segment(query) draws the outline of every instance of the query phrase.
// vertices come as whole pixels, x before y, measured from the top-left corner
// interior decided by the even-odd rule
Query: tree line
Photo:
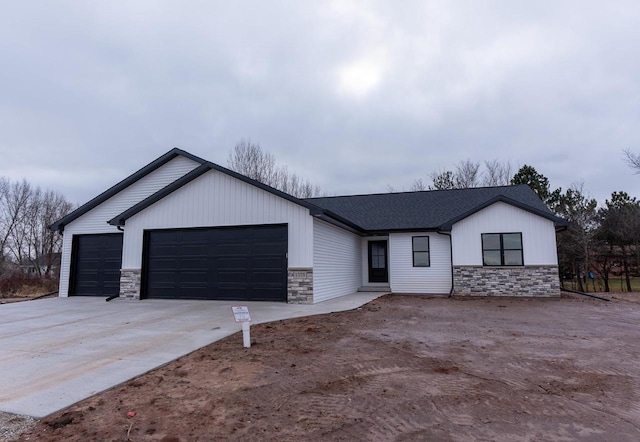
[[[19,181],[13,181],[0,176],[0,275],[6,276],[18,267],[29,267],[36,276],[43,277],[51,277],[61,249],[62,236],[48,229],[48,226],[71,211],[73,205],[61,194],[52,190],[42,190],[39,186],[35,186],[24,179]]]

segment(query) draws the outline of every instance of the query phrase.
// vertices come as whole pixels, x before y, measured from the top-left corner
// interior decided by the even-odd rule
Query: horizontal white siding
[[[552,221],[502,202],[498,202],[454,224],[452,231],[454,265],[483,265],[481,233],[499,233],[522,232],[524,265],[557,265],[557,256],[555,227]]]
[[[361,284],[361,269],[362,265],[361,250],[361,238],[357,235],[331,225],[325,222],[315,219],[313,225],[313,298],[315,303],[356,292]]]
[[[390,233],[389,238],[389,263],[390,283],[392,292],[402,293],[448,294],[451,290],[452,274],[450,241],[448,236],[435,233],[416,232],[414,233]],[[413,267],[412,236],[429,236],[430,267]]]
[[[183,228],[271,224],[288,224],[288,267],[313,267],[313,220],[307,209],[221,172],[211,170],[127,220],[124,229],[123,269],[141,269],[143,241],[143,233],[145,229]]]
[[[136,182],[72,222],[65,226],[61,262],[60,284],[59,289],[60,296],[68,296],[72,240],[72,236],[76,234],[89,234],[118,232],[117,228],[106,223],[111,219],[197,167],[199,163],[182,156],[178,156],[167,163]]]

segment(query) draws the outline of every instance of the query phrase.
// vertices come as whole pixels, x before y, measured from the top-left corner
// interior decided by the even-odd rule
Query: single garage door
[[[143,289],[146,298],[271,301],[287,301],[287,225],[270,225],[245,227],[154,230],[145,232],[145,259]]]
[[[72,269],[71,294],[86,296],[109,296],[119,294],[123,236],[120,232],[112,234],[74,235],[72,246]]]

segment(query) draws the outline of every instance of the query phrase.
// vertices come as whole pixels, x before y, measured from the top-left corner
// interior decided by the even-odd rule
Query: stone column
[[[289,268],[288,270],[287,299],[288,303],[297,304],[313,304],[313,268]]]
[[[141,269],[121,269],[120,286],[120,292],[119,294],[120,298],[132,300],[140,300],[141,276]]]

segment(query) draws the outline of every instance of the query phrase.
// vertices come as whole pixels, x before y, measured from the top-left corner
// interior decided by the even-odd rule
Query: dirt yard
[[[170,364],[40,421],[20,441],[168,441],[255,440],[292,441],[306,440],[379,441],[523,441],[640,441],[640,304],[619,298],[607,303],[589,298],[533,299],[454,299],[396,295],[384,297],[353,311],[252,326],[253,347],[244,350],[240,333],[193,353]]]

